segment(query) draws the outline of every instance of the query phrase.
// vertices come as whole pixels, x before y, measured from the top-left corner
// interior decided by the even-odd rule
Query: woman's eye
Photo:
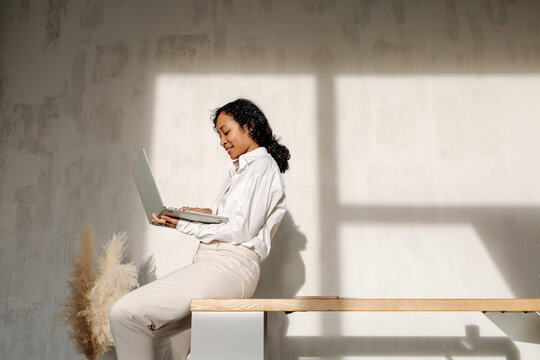
[[[224,135],[228,135],[229,131],[225,132],[224,131]]]

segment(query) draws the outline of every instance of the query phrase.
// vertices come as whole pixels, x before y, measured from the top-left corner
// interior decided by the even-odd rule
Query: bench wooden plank
[[[244,311],[263,311],[267,312],[290,311],[540,311],[540,298],[522,299],[350,299],[328,298],[322,299],[310,298],[302,299],[191,299],[191,311],[229,311],[233,312]]]

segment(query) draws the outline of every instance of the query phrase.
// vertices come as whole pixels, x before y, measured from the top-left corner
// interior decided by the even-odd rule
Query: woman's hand
[[[158,218],[155,213],[152,213],[153,218],[152,222],[157,224],[164,225],[169,227],[176,228],[176,227],[178,223],[178,218],[162,215]]]
[[[212,214],[212,210],[208,208],[204,208],[190,207],[182,207],[183,210],[187,210],[192,211],[209,214]]]

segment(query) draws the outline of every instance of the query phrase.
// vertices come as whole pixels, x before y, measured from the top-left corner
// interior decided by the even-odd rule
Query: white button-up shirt
[[[268,256],[271,246],[271,241],[286,210],[286,189],[277,164],[264,147],[260,147],[242,155],[229,166],[229,174],[218,192],[213,204],[212,213],[216,215],[228,217],[229,222],[220,224],[208,224],[179,220],[177,227],[179,231],[194,236],[202,242],[207,243],[216,240],[245,246],[254,249],[262,260]]]

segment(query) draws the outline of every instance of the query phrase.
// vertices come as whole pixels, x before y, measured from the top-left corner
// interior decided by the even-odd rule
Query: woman
[[[228,222],[223,224],[209,224],[197,223],[166,216],[154,217],[153,222],[172,227],[184,233],[195,236],[200,242],[193,263],[127,294],[114,304],[110,313],[110,323],[119,359],[185,359],[189,353],[190,303],[191,298],[249,298],[254,294],[259,277],[259,263],[267,257],[271,247],[271,240],[285,212],[286,194],[281,174],[288,169],[289,151],[276,140],[265,116],[257,106],[245,99],[239,99],[216,110],[213,123],[220,137],[220,143],[233,161],[229,166],[229,172],[215,199],[212,209],[185,208],[191,210],[229,217]],[[168,341],[171,337],[175,337],[174,342]]]

